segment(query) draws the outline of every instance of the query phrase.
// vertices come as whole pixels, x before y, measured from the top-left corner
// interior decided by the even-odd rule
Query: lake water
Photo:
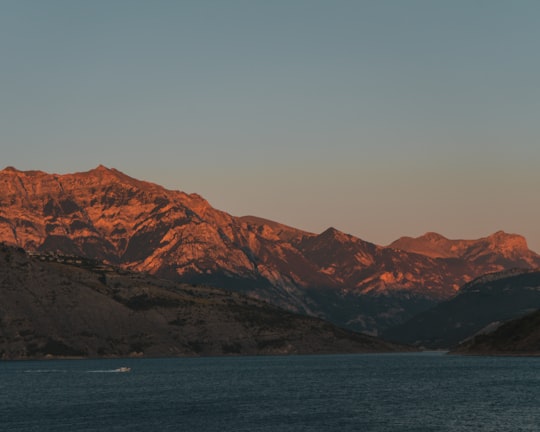
[[[438,353],[387,354],[266,357],[97,360],[64,360],[0,362],[0,431],[9,431],[70,431],[195,431],[200,432],[255,431],[453,431],[540,431],[540,358],[450,357]],[[131,373],[119,373],[113,371],[122,366],[132,367]]]

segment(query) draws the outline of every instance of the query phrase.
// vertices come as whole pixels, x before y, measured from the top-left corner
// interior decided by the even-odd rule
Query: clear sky
[[[330,226],[379,244],[386,244],[402,235],[416,236],[432,230],[451,238],[479,238],[500,229],[525,235],[533,249],[540,252],[540,2],[536,0],[393,0],[214,0],[124,0],[0,0],[0,165],[62,173],[84,171],[102,164],[170,188],[199,193],[216,207],[236,215],[254,214],[318,233]]]

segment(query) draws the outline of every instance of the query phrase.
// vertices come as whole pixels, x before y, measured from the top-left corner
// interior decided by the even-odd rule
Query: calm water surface
[[[89,360],[0,362],[0,431],[9,431],[198,431],[311,431],[540,431],[540,358],[501,358],[448,356],[436,353],[411,354],[163,359]],[[130,374],[113,372],[120,366],[132,367]]]

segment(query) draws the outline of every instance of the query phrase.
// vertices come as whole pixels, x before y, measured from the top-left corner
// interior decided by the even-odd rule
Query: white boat
[[[121,367],[114,370],[117,372],[130,372],[131,370],[131,368],[129,367]]]

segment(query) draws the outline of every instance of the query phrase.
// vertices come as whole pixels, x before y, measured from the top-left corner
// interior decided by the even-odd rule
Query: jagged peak
[[[441,234],[434,232],[427,232],[421,236],[415,238],[411,237],[402,237],[388,245],[391,248],[397,249],[428,256],[432,258],[447,258],[455,256],[455,251],[452,250],[452,245],[459,241],[450,240]]]
[[[79,175],[83,175],[97,178],[101,181],[106,183],[109,182],[126,185],[146,192],[162,194],[173,193],[190,200],[189,205],[198,212],[200,212],[211,207],[207,200],[197,193],[192,193],[188,194],[179,190],[170,190],[158,184],[151,182],[142,180],[132,177],[117,169],[112,167],[108,167],[100,163],[97,167],[87,172],[74,174],[75,176]]]
[[[438,233],[429,231],[420,236],[416,237],[406,236],[402,236],[393,242],[388,246],[393,247],[393,245],[397,245],[406,243],[422,241],[426,241],[431,243],[435,242],[448,241],[448,238]]]
[[[19,170],[12,166],[8,166],[6,167],[1,171],[4,172],[20,172]]]
[[[314,234],[279,222],[257,216],[252,215],[238,216],[237,219],[240,221],[246,223],[249,225],[254,225],[259,226],[266,225],[276,230],[283,232],[294,232],[299,234],[312,235]]]
[[[422,239],[430,241],[445,241],[449,239],[439,233],[433,232],[426,232],[426,233],[419,237],[419,239]]]
[[[202,197],[196,193],[188,194],[179,190],[170,190],[158,184],[142,180],[132,177],[113,167],[108,167],[103,164],[100,164],[94,168],[87,171],[81,171],[63,174],[49,173],[42,171],[22,171],[12,166],[8,166],[0,171],[0,175],[15,177],[31,177],[35,176],[44,177],[50,177],[55,179],[64,185],[74,179],[85,179],[85,182],[96,182],[104,184],[112,183],[138,189],[152,193],[163,194],[173,193],[191,200],[190,204],[196,205],[199,209],[209,207],[209,203]]]
[[[505,231],[500,230],[488,236],[487,239],[491,244],[498,246],[503,246],[516,249],[528,249],[527,241],[524,236],[517,234],[510,233],[506,233]]]
[[[74,173],[73,176],[84,176],[95,177],[101,179],[101,181],[112,181],[116,183],[121,183],[129,185],[134,186],[140,189],[146,189],[150,187],[154,187],[158,186],[152,183],[136,179],[128,175],[117,169],[112,167],[108,167],[100,163],[97,167],[88,171],[79,173]]]
[[[333,227],[330,227],[321,233],[321,235],[328,235],[333,236],[342,235],[346,235],[346,234],[339,230]]]
[[[25,170],[27,171],[20,170],[12,166],[8,166],[1,170],[0,173],[3,174],[10,175],[23,176],[42,175],[46,175],[46,173],[42,171],[38,170]]]
[[[441,246],[453,241],[438,233],[431,231],[429,231],[424,234],[418,237],[414,237],[406,236],[401,237],[389,244],[388,247],[399,249],[403,249],[407,250],[411,247],[419,247],[422,245],[431,244],[435,246]]]
[[[89,172],[98,173],[104,173],[111,174],[116,176],[120,176],[133,179],[135,180],[135,178],[133,178],[121,171],[113,167],[108,167],[102,164],[100,164],[95,168],[90,170]],[[140,181],[142,180],[137,180]]]
[[[502,230],[499,230],[488,236],[488,238],[507,238],[524,237],[520,235],[512,233],[508,233]]]
[[[341,231],[333,227],[329,227],[318,236],[321,238],[329,239],[330,238],[336,240],[340,242],[345,242],[349,241],[353,238],[352,236]]]
[[[125,176],[125,174],[115,168],[110,168],[102,164],[99,164],[98,166],[86,172],[86,174],[106,174],[121,175]]]
[[[92,170],[93,171],[104,171],[109,172],[115,170],[110,168],[109,168],[102,164],[99,164],[97,167]]]

